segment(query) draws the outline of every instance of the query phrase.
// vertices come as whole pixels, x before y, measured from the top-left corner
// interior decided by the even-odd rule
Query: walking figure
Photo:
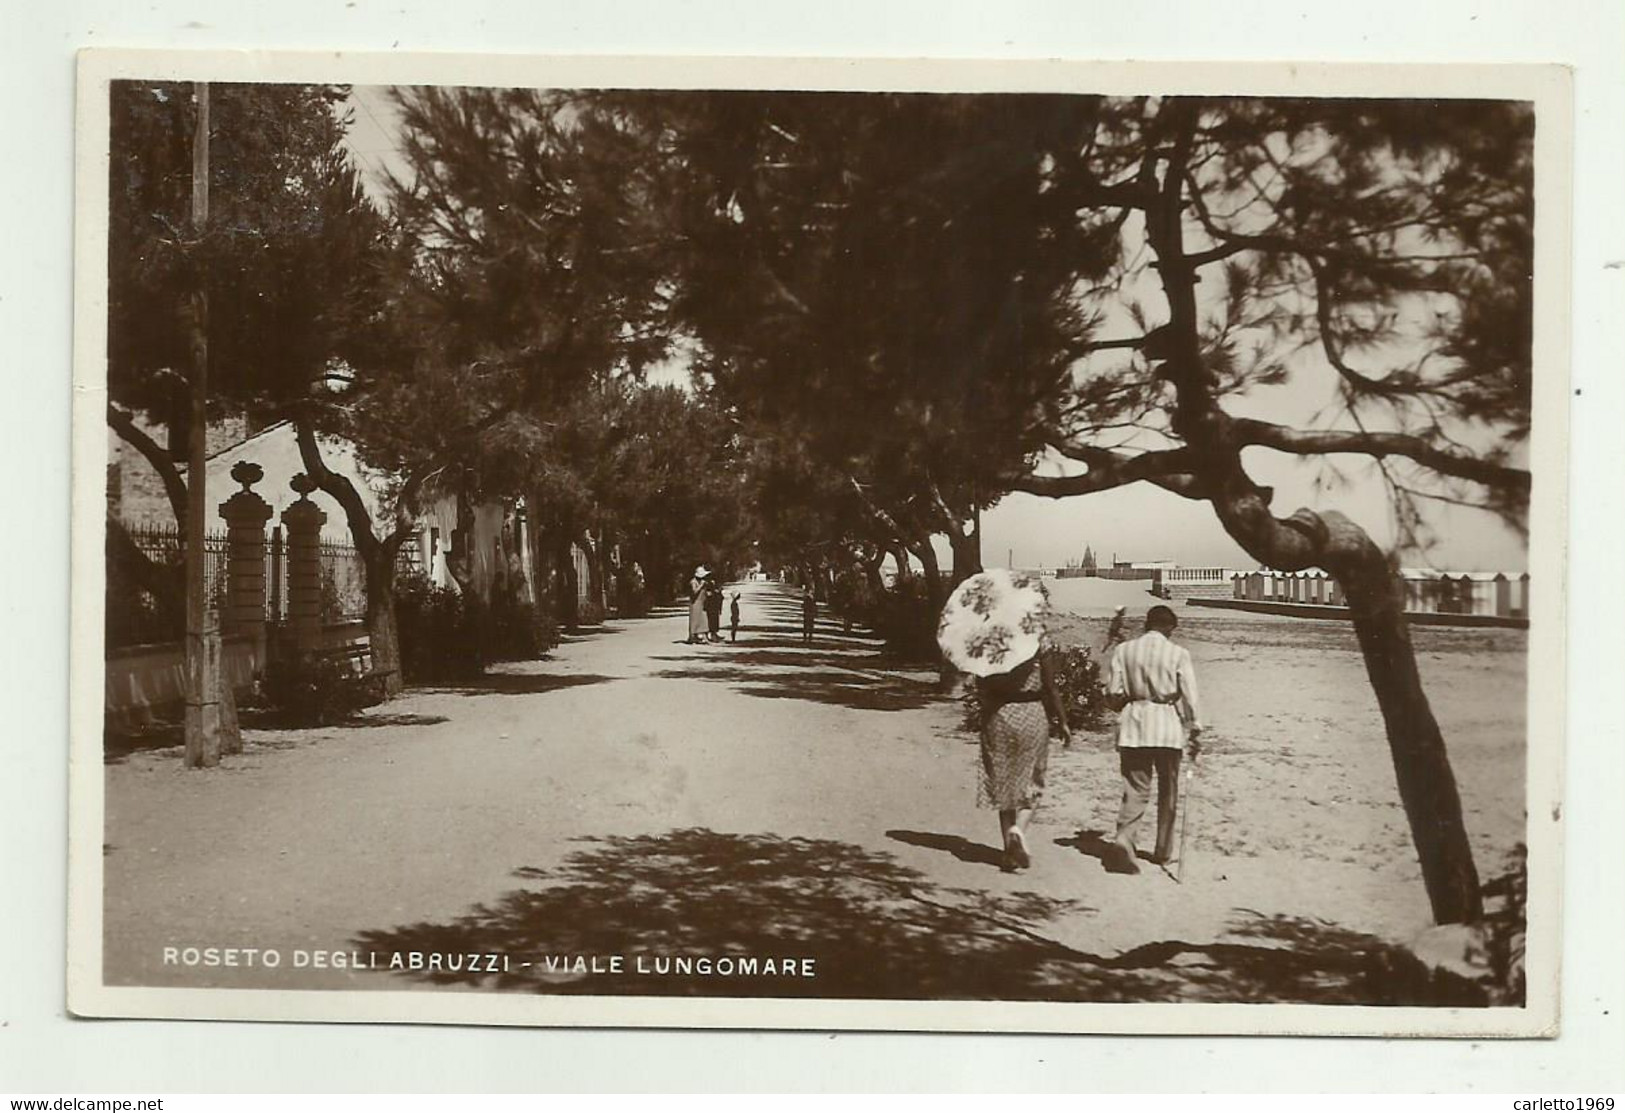
[[[1071,746],[1071,736],[1051,659],[1052,649],[1047,633],[1049,603],[1046,590],[1037,578],[1002,569],[973,575],[959,586],[944,608],[938,626],[938,647],[955,667],[974,676],[981,718],[978,802],[998,811],[1002,847],[1001,868],[1007,872],[1023,871],[1032,863],[1024,832],[1045,791],[1052,719],[1066,745]]]
[[[1118,605],[1113,614],[1102,650],[1103,656],[1128,638],[1126,605]]]
[[[801,604],[803,629],[802,634],[803,644],[811,645],[817,610],[817,604],[812,585],[808,584],[804,588]]]
[[[731,597],[729,612],[730,626],[729,643],[736,643],[740,622],[740,593],[736,590]]]
[[[723,597],[723,591],[713,575],[706,582],[704,606],[708,628],[707,640],[713,643],[721,642],[720,625]]]
[[[1147,612],[1145,634],[1123,643],[1111,657],[1107,700],[1119,713],[1117,744],[1124,787],[1114,840],[1107,849],[1104,862],[1110,872],[1138,874],[1136,834],[1147,808],[1153,775],[1157,783],[1157,831],[1153,862],[1164,864],[1172,857],[1181,756],[1188,741],[1193,760],[1200,751],[1201,724],[1194,668],[1189,651],[1169,640],[1177,625],[1177,616],[1167,606],[1157,605]]]

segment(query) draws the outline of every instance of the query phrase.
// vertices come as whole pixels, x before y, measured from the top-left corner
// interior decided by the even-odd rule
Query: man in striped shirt
[[[1189,651],[1169,640],[1178,620],[1171,608],[1159,605],[1148,610],[1145,634],[1119,645],[1111,660],[1107,693],[1108,703],[1120,712],[1117,740],[1124,789],[1115,836],[1104,861],[1112,872],[1137,873],[1136,842],[1137,828],[1147,809],[1152,778],[1156,777],[1158,794],[1157,834],[1153,861],[1165,863],[1172,852],[1178,781],[1182,753],[1188,741],[1193,759],[1197,754],[1202,730],[1194,668]]]

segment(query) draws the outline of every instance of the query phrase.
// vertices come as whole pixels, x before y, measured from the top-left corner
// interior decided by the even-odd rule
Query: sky
[[[1184,565],[1250,568],[1257,566],[1222,529],[1209,506],[1144,483],[1063,500],[1013,493],[983,515],[983,561],[989,567],[1053,568],[1080,560],[1087,545],[1100,561],[1173,559]],[[1283,517],[1302,507],[1343,512],[1367,530],[1384,549],[1396,544],[1395,515],[1375,462],[1353,456],[1303,459],[1255,447],[1243,456],[1250,475],[1275,490],[1272,510]],[[1426,548],[1401,550],[1403,565],[1453,571],[1524,571],[1527,567],[1527,539],[1489,512],[1443,502],[1424,504],[1430,539]],[[399,115],[387,88],[359,86],[352,90],[348,143],[373,197],[383,201],[387,175],[404,176],[406,166],[397,151]],[[1302,356],[1287,385],[1256,389],[1230,408],[1239,415],[1309,427],[1324,423],[1322,417],[1335,395],[1335,377],[1329,368]],[[660,381],[685,382],[686,368],[678,360],[653,371]],[[945,562],[949,557],[945,538],[937,546]]]

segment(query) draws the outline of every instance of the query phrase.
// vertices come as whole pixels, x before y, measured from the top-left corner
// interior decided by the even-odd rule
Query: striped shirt
[[[1107,694],[1114,702],[1125,701],[1118,722],[1117,744],[1119,748],[1184,748],[1188,725],[1200,724],[1198,694],[1190,651],[1171,642],[1160,631],[1149,631],[1119,646],[1111,658]]]

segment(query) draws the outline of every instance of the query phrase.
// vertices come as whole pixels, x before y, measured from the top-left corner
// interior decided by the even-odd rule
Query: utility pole
[[[190,418],[188,426],[187,511],[185,542],[186,606],[185,671],[187,682],[185,722],[185,767],[192,768],[217,766],[221,754],[220,707],[221,646],[217,616],[209,605],[206,563],[207,345],[208,308],[203,243],[208,220],[209,186],[209,84],[195,81],[195,119],[193,145],[191,288],[186,313],[190,344]]]

